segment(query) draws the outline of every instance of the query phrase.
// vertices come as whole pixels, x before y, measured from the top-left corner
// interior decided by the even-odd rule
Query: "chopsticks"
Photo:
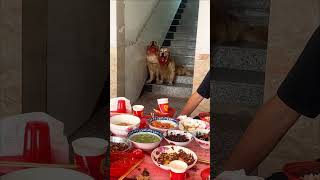
[[[200,159],[198,159],[198,163],[199,162],[207,164],[210,164],[210,160]]]
[[[63,168],[72,169],[76,169],[77,167],[76,165],[68,164],[47,164],[39,163],[23,162],[7,161],[0,161],[0,166],[7,167],[23,167],[36,168],[40,167],[55,168]]]
[[[123,175],[117,180],[124,180],[122,179],[126,178],[126,176],[128,176],[136,167],[142,163],[144,159],[142,159],[139,161],[133,166]]]

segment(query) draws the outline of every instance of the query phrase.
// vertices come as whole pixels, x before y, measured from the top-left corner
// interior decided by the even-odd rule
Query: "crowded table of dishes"
[[[201,179],[205,180],[210,179],[210,113],[206,112],[200,113],[197,119],[183,115],[178,116],[175,108],[170,106],[170,99],[166,98],[155,99],[159,107],[154,107],[153,112],[144,112],[144,105],[135,105],[131,107],[130,101],[123,97],[110,99],[110,129],[111,133],[110,140],[110,179],[163,180],[163,179],[180,180],[197,180]]]

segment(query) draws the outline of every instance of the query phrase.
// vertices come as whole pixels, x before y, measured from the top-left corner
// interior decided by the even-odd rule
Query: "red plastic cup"
[[[169,163],[170,171],[170,180],[186,180],[186,171],[188,167],[187,163],[183,162],[185,161],[178,160],[174,160]]]
[[[72,142],[72,146],[75,154],[74,157],[75,163],[79,169],[85,173],[86,173],[91,176],[96,180],[103,180],[103,173],[104,161],[106,157],[107,143],[108,142],[103,139],[90,137],[85,137],[87,138],[81,138],[76,140]]]
[[[118,100],[118,103],[117,112],[122,113],[126,113],[126,104],[125,100]]]
[[[52,161],[51,149],[50,138],[50,130],[48,124],[48,123],[40,121],[28,121],[25,128],[24,141],[24,145],[23,156],[26,161],[30,162],[47,163],[51,163]]]
[[[168,113],[169,111],[169,105],[168,98],[162,98],[157,100],[159,108],[162,113]]]
[[[144,109],[144,106],[140,105],[135,105],[131,108],[133,109],[133,114],[138,117],[141,118],[143,117],[144,111],[143,113]]]

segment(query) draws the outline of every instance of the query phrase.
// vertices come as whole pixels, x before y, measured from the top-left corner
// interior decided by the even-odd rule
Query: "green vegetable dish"
[[[139,135],[135,135],[129,139],[133,140],[132,141],[140,143],[153,143],[161,141],[159,140],[161,139],[157,136],[152,134],[137,134]]]

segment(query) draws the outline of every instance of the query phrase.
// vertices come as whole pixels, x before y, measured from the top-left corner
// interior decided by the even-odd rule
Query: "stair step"
[[[264,72],[265,70],[265,64],[267,56],[267,52],[265,48],[252,43],[244,44],[238,44],[234,43],[232,44],[227,44],[214,48],[214,61],[213,63],[215,67],[222,68],[227,68],[243,70],[257,71]]]
[[[192,26],[196,25],[196,27],[198,23],[198,19],[190,19],[184,18],[186,19],[173,19],[172,24],[173,25],[177,25],[188,26]]]
[[[185,84],[175,83],[173,86],[165,85],[150,84],[146,84],[144,87],[145,91],[148,91],[154,93],[154,94],[158,94],[166,96],[177,97],[186,98],[190,97],[190,96],[192,92],[192,85],[190,84]]]
[[[257,85],[264,85],[264,79],[265,73],[263,72],[249,71],[245,70],[241,70],[222,68],[215,68],[212,73],[212,77],[211,79],[218,82],[228,82],[239,83]]]
[[[270,7],[270,0],[254,0],[256,1],[248,0],[225,0],[225,5],[230,5],[227,7],[238,8],[252,8],[269,9]]]
[[[175,26],[176,30],[176,32],[178,32],[188,34],[192,33],[195,34],[197,33],[197,26],[193,27],[178,26]]]
[[[264,73],[262,72],[246,71],[229,69],[217,68],[212,71],[212,80],[210,84],[211,88],[211,97],[213,102],[220,103],[231,104],[233,103],[238,104],[255,105],[259,105],[263,103],[264,79]]]
[[[169,48],[172,54],[179,54],[189,56],[194,56],[195,54],[195,47],[189,47],[173,46],[163,46],[161,47],[165,47]]]
[[[196,47],[196,41],[194,40],[185,40],[187,39],[183,40],[179,40],[173,39],[174,40],[170,40],[170,45],[171,47],[180,46],[184,46],[189,48]]]
[[[188,67],[193,67],[194,65],[194,61],[195,57],[193,56],[178,55],[172,54],[172,56],[174,59],[176,63],[176,64],[181,65]]]
[[[256,112],[259,108],[261,106],[250,105],[242,104],[238,104],[232,103],[234,104],[229,104],[213,102],[213,103],[210,104],[211,108],[211,112],[213,112],[213,114],[247,114],[251,116],[254,116]]]
[[[168,32],[166,36],[166,39],[171,40],[175,39],[178,40],[192,40],[196,41],[196,33],[192,34],[191,32],[188,36],[188,34],[180,34],[172,32]]]
[[[176,36],[183,37],[187,37],[185,38],[195,36],[197,35],[197,32],[180,32],[168,31],[168,33],[173,33],[176,38]]]
[[[176,76],[176,78],[175,82],[179,84],[188,84],[192,85],[193,83],[193,77],[191,76]]]

